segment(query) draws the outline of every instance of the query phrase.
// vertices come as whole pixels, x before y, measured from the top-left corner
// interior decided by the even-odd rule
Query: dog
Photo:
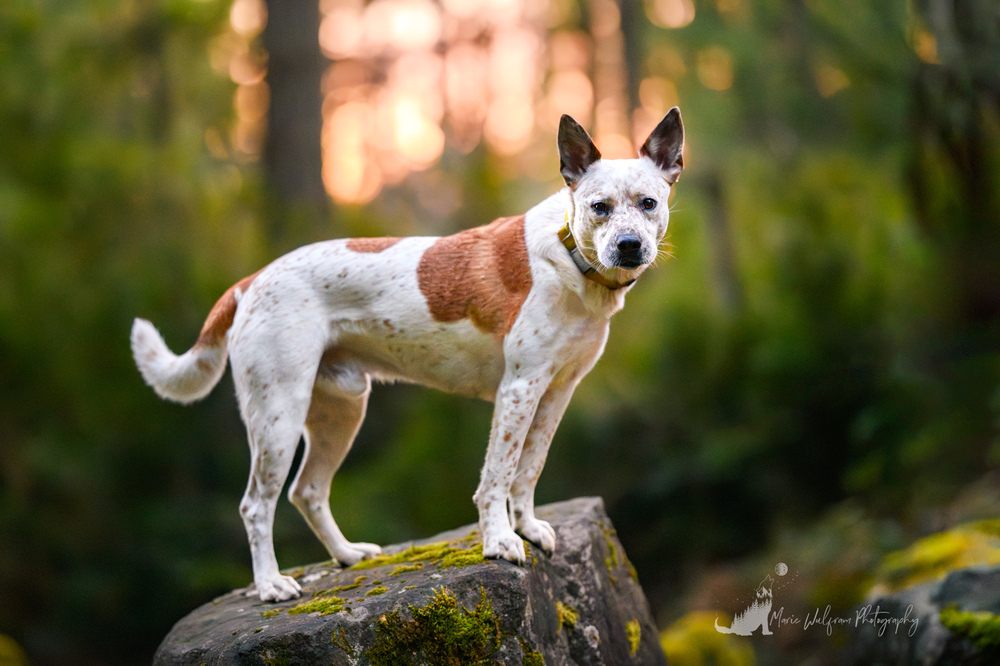
[[[248,486],[239,508],[250,542],[255,587],[262,601],[283,601],[302,595],[296,579],[280,574],[271,540],[275,507],[301,437],[305,438],[305,453],[288,495],[332,557],[344,567],[382,552],[376,544],[348,542],[334,521],[329,504],[330,484],[361,426],[372,382],[410,382],[496,402],[486,458],[473,500],[477,507],[485,557],[525,563],[523,537],[551,554],[556,546],[554,528],[534,516],[534,490],[554,434],[574,390],[604,352],[611,316],[622,308],[631,285],[656,258],[668,226],[668,197],[683,168],[684,129],[679,109],[674,106],[651,132],[635,159],[605,161],[584,128],[567,115],[561,118],[557,140],[561,173],[567,186],[525,213],[445,237],[361,238],[314,243],[291,252],[230,287],[211,309],[195,345],[180,357],[172,353],[150,321],[135,319],[130,344],[142,377],[160,396],[183,404],[205,397],[231,363],[240,412],[247,429],[252,461]]]

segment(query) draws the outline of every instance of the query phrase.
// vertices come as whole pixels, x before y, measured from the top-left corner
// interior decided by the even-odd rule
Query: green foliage
[[[706,664],[717,664],[721,666],[753,666],[757,663],[752,646],[738,637],[720,633],[715,628],[717,612],[695,611],[686,614],[661,632],[660,637],[661,644],[669,664],[676,666],[702,666]]]
[[[941,622],[950,632],[966,637],[981,650],[987,650],[1000,647],[1000,616],[986,611],[961,611],[954,605],[949,605],[941,610],[939,616]]]
[[[425,663],[431,666],[460,666],[486,663],[499,647],[501,634],[498,621],[483,589],[479,603],[472,611],[464,608],[446,587],[435,591],[430,601],[423,607],[409,606],[410,619],[405,619],[400,611],[385,615],[376,626],[376,642],[365,655],[373,665],[384,666]]]

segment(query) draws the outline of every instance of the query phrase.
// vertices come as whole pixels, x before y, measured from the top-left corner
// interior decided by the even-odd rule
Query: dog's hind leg
[[[256,338],[250,338],[252,345],[240,336],[231,341],[231,362],[242,416],[247,427],[251,451],[251,470],[248,484],[240,509],[249,540],[255,582],[262,601],[283,601],[301,595],[301,588],[294,578],[280,574],[273,544],[273,523],[277,501],[290,470],[298,443],[302,435],[309,407],[312,386],[322,351],[321,343],[303,337],[294,341],[288,339],[277,342],[255,330]]]
[[[313,531],[333,557],[343,566],[350,566],[361,560],[382,553],[376,544],[348,542],[332,517],[329,501],[329,495],[332,478],[349,451],[365,415],[370,388],[370,377],[365,373],[346,366],[332,366],[323,365],[317,377],[305,426],[306,436],[306,448],[300,469],[289,491],[289,499],[300,511]]]
[[[294,578],[283,575],[279,571],[273,544],[273,523],[277,500],[290,469],[301,433],[304,414],[301,418],[278,412],[264,412],[248,422],[252,458],[249,482],[239,509],[249,538],[255,582],[261,601],[281,601],[300,596],[301,588]]]

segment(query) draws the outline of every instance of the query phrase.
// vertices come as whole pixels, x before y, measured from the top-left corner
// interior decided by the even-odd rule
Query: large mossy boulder
[[[1000,665],[1000,521],[993,520],[967,524],[923,538],[905,550],[889,555],[876,576],[876,587],[865,602],[868,617],[876,620],[856,628],[845,651],[844,663],[859,666],[918,664],[923,666],[980,665]]]
[[[217,664],[373,664],[509,664],[538,666],[564,664],[666,664],[647,602],[599,498],[583,498],[540,507],[535,514],[554,525],[558,538],[556,552],[552,557],[530,545],[527,565],[484,559],[476,526],[466,526],[420,542],[387,547],[383,556],[343,570],[322,562],[292,571],[304,589],[302,598],[277,604],[260,602],[252,587],[233,591],[206,604],[178,622],[160,645],[153,662],[158,666]]]

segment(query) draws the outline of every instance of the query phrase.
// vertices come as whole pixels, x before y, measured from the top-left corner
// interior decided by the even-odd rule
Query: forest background
[[[232,283],[296,246],[334,236],[446,234],[525,210],[561,186],[553,132],[560,113],[569,112],[592,131],[605,156],[626,157],[670,105],[680,104],[687,128],[687,168],[672,201],[671,257],[643,276],[614,322],[605,357],[577,391],[540,481],[538,502],[602,495],[669,643],[717,612],[731,613],[778,561],[789,566],[785,606],[851,608],[878,578],[885,555],[939,529],[1000,514],[1000,339],[1000,8],[986,0],[440,0],[324,0],[318,5],[241,0],[4,0],[0,8],[0,644],[36,664],[145,664],[172,623],[199,604],[252,579],[238,508],[249,458],[228,377],[208,399],[189,408],[162,402],[143,384],[131,360],[127,334],[135,315],[153,320],[176,351],[188,348],[213,302]],[[475,521],[471,497],[485,449],[492,406],[412,387],[376,387],[366,423],[333,488],[332,508],[348,538],[389,544]],[[815,633],[715,646],[745,663],[831,662],[846,636]],[[283,567],[326,559],[306,525],[283,499],[274,537]]]

